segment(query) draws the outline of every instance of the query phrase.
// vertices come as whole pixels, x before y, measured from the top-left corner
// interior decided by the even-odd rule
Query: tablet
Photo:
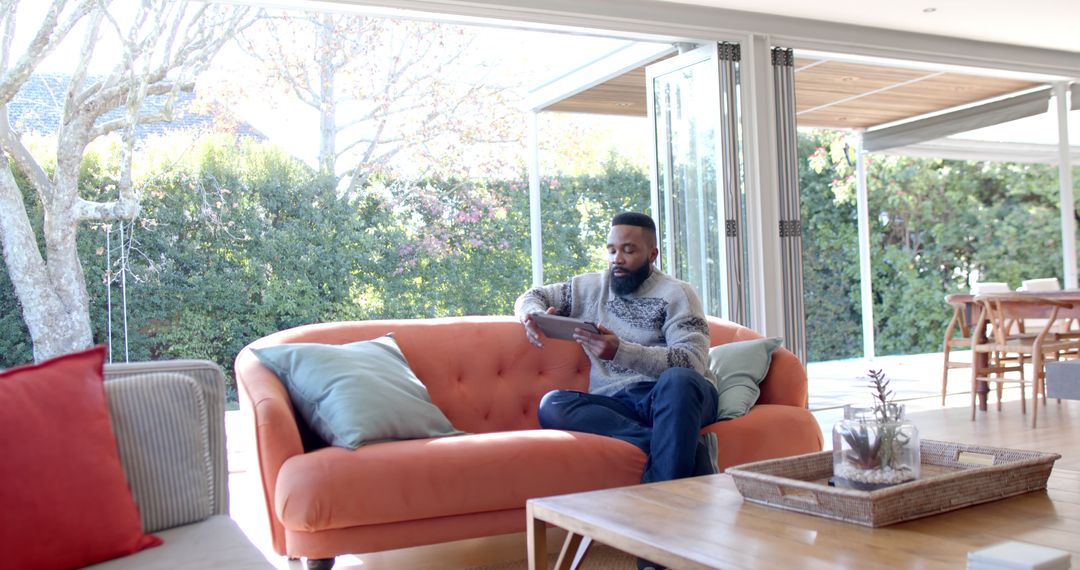
[[[600,332],[594,323],[589,322],[574,318],[560,316],[541,312],[531,314],[539,329],[548,337],[552,338],[568,340],[573,340],[573,333],[576,328],[580,328],[594,333],[599,334]]]

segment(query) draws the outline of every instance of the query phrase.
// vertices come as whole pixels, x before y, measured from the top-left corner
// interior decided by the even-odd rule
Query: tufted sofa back
[[[377,320],[325,323],[302,326],[272,334],[253,343],[252,347],[301,342],[340,344],[372,339],[392,332],[411,367],[428,389],[433,401],[459,430],[476,433],[539,428],[536,412],[539,400],[546,392],[557,389],[588,390],[589,363],[582,350],[573,342],[546,339],[544,348],[539,349],[528,343],[519,322],[510,316],[472,316],[425,319]],[[773,365],[762,387],[760,402],[806,406],[806,372],[792,354],[781,348],[774,357]],[[754,331],[727,321],[709,317],[712,345],[761,337]]]
[[[543,349],[537,349],[526,341],[521,323],[510,317],[482,317],[478,316],[425,319],[379,320],[329,323],[304,326],[280,332],[262,339],[270,344],[305,342],[340,344],[372,339],[391,332],[412,369],[428,389],[433,401],[458,429],[473,433],[539,428],[536,412],[539,400],[546,392],[556,389],[588,389],[589,362],[575,343],[549,340]]]

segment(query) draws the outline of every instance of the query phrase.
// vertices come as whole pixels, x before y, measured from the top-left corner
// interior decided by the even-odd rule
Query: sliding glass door
[[[662,270],[693,285],[701,297],[706,313],[745,323],[745,292],[742,278],[744,254],[741,239],[742,204],[739,181],[736,119],[734,115],[735,77],[730,55],[738,56],[737,46],[722,44],[702,47],[647,67],[648,108],[655,135],[655,164],[653,180],[653,209],[658,225]],[[729,55],[726,70],[724,55]]]

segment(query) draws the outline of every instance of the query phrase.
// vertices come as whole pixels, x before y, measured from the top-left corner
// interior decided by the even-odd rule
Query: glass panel
[[[724,286],[726,270],[723,245],[724,225],[717,175],[717,133],[719,122],[719,96],[715,61],[705,59],[654,78],[652,83],[657,147],[657,208],[663,270],[692,284],[701,296],[706,313],[724,317]]]

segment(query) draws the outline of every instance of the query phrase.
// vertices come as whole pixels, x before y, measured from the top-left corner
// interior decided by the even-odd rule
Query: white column
[[[742,44],[742,123],[744,144],[747,246],[748,250],[747,287],[750,308],[749,327],[767,336],[783,336],[784,330],[781,249],[779,233],[779,178],[777,170],[777,147],[770,45],[768,35],[749,34]]]
[[[860,288],[864,358],[871,359],[875,358],[875,344],[872,291],[872,276],[870,250],[868,202],[868,193],[865,163],[865,153],[863,147],[863,133],[860,129],[856,134],[856,164],[858,241],[860,270]]]
[[[541,216],[540,169],[538,134],[538,111],[530,111],[529,136],[529,148],[530,152],[529,163],[530,234],[531,238],[532,284],[538,286],[543,284],[543,262]]]
[[[1078,285],[1076,247],[1076,227],[1074,213],[1075,209],[1073,191],[1072,172],[1068,128],[1068,108],[1066,100],[1067,83],[1060,82],[1053,85],[1053,91],[1058,120],[1059,178],[1059,205],[1061,221],[1062,243],[1062,250],[1064,266],[1064,287],[1068,289],[1076,289]]]

